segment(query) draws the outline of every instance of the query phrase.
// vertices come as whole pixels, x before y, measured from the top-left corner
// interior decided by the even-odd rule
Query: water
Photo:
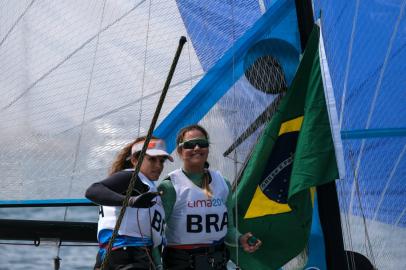
[[[53,259],[58,253],[58,249],[55,243],[42,243],[37,247],[33,245],[33,242],[21,241],[8,241],[0,240],[0,270],[23,270],[27,269],[36,270],[54,270],[54,264]],[[378,249],[375,259],[379,269],[406,269],[405,258],[403,254],[406,243],[406,234],[403,229],[384,224],[375,221],[369,228],[372,242],[382,242],[382,239],[395,239],[392,243],[385,242],[384,248]],[[61,270],[78,270],[93,269],[95,258],[98,248],[96,244],[92,246],[60,246],[59,255],[61,259]],[[10,208],[8,209],[0,208],[0,219],[16,219],[49,220],[60,221],[64,220],[65,208]],[[96,222],[98,218],[98,207],[69,207],[67,213],[66,220],[71,221],[77,221]],[[362,220],[358,218],[358,222],[354,223],[353,229],[355,238],[362,237],[364,228],[362,224]],[[354,246],[352,250],[365,254],[362,246],[358,247]],[[3,243],[18,243],[27,245],[12,245]],[[236,269],[233,265],[229,263],[228,269]],[[401,237],[393,238],[394,233]],[[361,243],[364,241],[354,241]]]
[[[54,264],[53,259],[57,256],[58,252],[57,244],[53,242],[43,243],[37,247],[33,245],[33,242],[25,241],[21,241],[1,240],[0,253],[0,270],[24,270],[22,269],[43,270],[54,269]],[[96,242],[90,246],[60,246],[59,255],[61,259],[61,270],[78,270],[93,269],[95,258],[98,248]],[[65,208],[12,208],[6,209],[0,208],[0,218],[5,219],[16,219],[49,220],[60,221],[64,220]],[[98,207],[68,207],[66,220],[71,221],[77,221],[96,222],[98,218]],[[15,243],[23,244],[25,245],[14,245]],[[3,244],[5,243],[14,243],[12,244]],[[64,243],[71,245],[72,243]]]

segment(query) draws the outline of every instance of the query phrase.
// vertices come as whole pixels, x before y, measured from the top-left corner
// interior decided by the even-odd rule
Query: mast
[[[372,265],[365,256],[351,251],[345,251],[344,246],[338,198],[335,182],[330,182],[323,185],[317,186],[317,199],[319,216],[324,238],[325,252],[325,257],[327,269],[331,270],[370,269],[374,269]],[[313,27],[314,23],[314,17],[312,4],[312,0],[295,0],[295,3],[302,50],[303,52]],[[353,264],[349,264],[347,257],[351,255]]]

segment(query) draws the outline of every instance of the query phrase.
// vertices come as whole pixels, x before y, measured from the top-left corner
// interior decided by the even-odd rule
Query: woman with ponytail
[[[172,157],[167,153],[164,141],[153,137],[149,143],[136,180],[135,185],[119,230],[114,242],[107,269],[111,270],[116,269],[160,269],[161,259],[157,247],[164,243],[164,212],[160,198],[157,191],[156,183],[164,167],[164,162],[168,159],[173,162]],[[110,240],[130,182],[133,177],[135,167],[137,163],[146,138],[141,136],[125,146],[118,154],[112,165],[107,178],[90,186],[86,192],[86,197],[100,206],[97,238],[100,246],[94,269],[99,269],[106,254],[107,247]]]
[[[183,163],[182,168],[169,173],[169,177],[161,182],[158,188],[163,193],[162,197],[167,223],[165,231],[167,242],[163,254],[163,261],[164,269],[195,269],[199,270],[214,269],[227,269],[226,265],[229,259],[226,244],[234,245],[238,242],[246,252],[253,252],[261,245],[261,241],[254,239],[251,233],[240,235],[234,227],[231,197],[231,187],[228,181],[217,171],[208,169],[209,139],[207,131],[199,125],[191,125],[180,130],[176,138],[177,152]]]

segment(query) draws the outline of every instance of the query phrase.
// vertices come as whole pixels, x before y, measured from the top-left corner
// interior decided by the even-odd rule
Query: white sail
[[[4,1],[0,2],[0,169],[0,203],[27,203],[31,200],[81,200],[87,186],[106,177],[109,165],[120,148],[137,136],[146,134],[180,37],[185,35],[188,40],[182,53],[158,122],[162,124],[188,100],[188,114],[181,114],[171,122],[182,121],[184,116],[207,127],[211,136],[210,165],[221,171],[230,181],[234,181],[261,129],[261,125],[226,157],[222,155],[275,100],[279,93],[255,88],[256,80],[289,84],[299,60],[300,44],[299,33],[292,30],[297,21],[288,7],[294,7],[294,1],[196,1],[130,0],[46,1],[38,0]],[[345,165],[345,178],[337,182],[345,247],[365,255],[379,269],[402,269],[406,267],[406,260],[403,256],[406,220],[405,150],[406,146],[406,99],[404,94],[406,59],[404,32],[406,0],[378,1],[321,1],[314,1],[314,17],[320,18],[333,90],[341,135]],[[273,52],[284,49],[291,69],[281,62],[283,76],[269,72],[251,70],[255,58],[264,55],[263,45],[271,46]],[[167,165],[164,174],[180,165],[178,161]],[[157,130],[162,133],[169,132],[173,135],[177,130]]]

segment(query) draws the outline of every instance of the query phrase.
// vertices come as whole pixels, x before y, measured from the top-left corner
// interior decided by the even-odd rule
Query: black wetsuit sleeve
[[[99,205],[112,206],[121,206],[124,200],[126,191],[130,182],[132,175],[133,171],[120,171],[99,182],[93,184],[86,190],[85,197]]]

